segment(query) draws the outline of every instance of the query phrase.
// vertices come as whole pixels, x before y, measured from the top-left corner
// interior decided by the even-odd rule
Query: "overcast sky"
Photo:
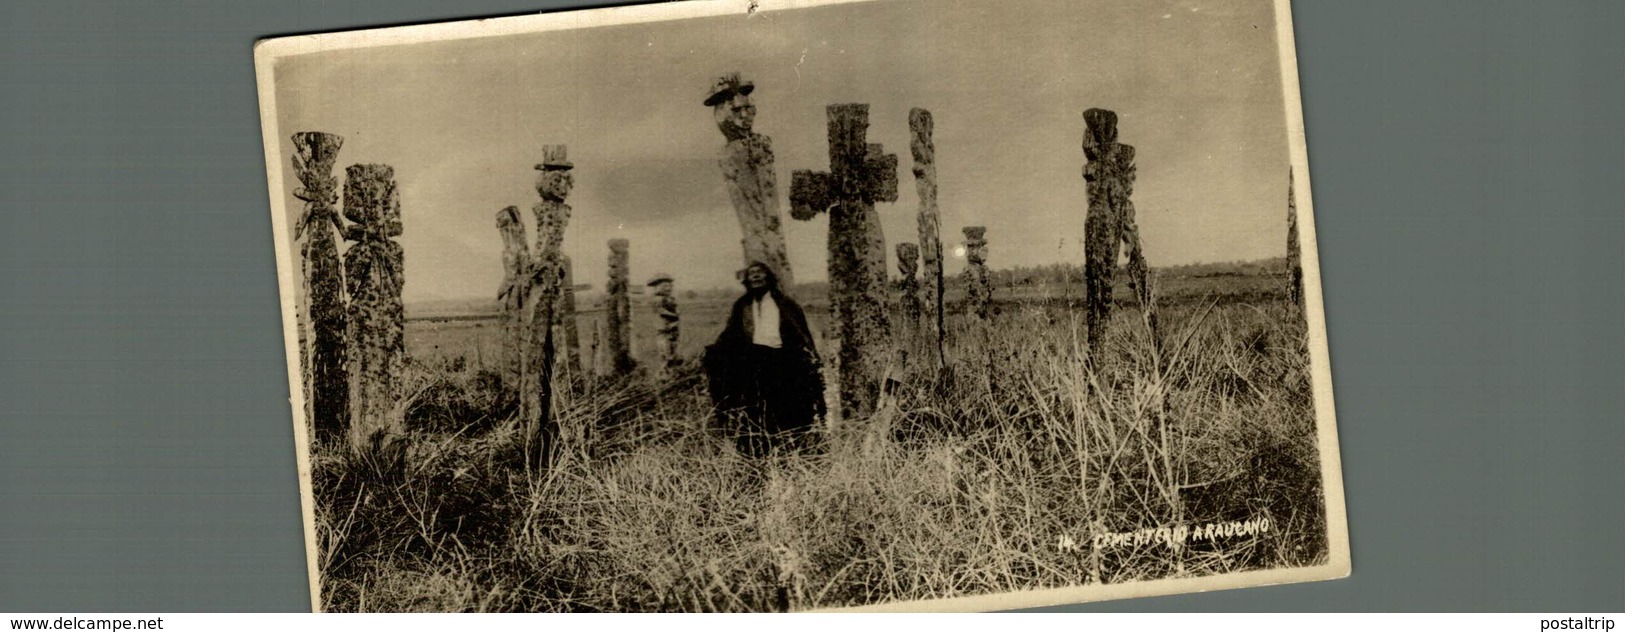
[[[870,140],[899,155],[899,201],[877,204],[889,244],[917,240],[907,114],[912,106],[934,112],[943,241],[957,244],[964,225],[987,225],[991,267],[1081,261],[1085,208],[1081,111],[1092,106],[1114,109],[1120,116],[1120,140],[1137,148],[1138,179],[1134,196],[1142,238],[1152,265],[1255,259],[1284,255],[1288,145],[1271,0],[1095,0],[885,0],[795,10],[317,53],[285,58],[276,65],[278,121],[286,160],[294,131],[326,131],[346,137],[336,172],[353,163],[378,162],[394,165],[403,206],[407,301],[493,297],[503,273],[494,213],[508,205],[520,206],[533,242],[534,169],[544,144],[568,144],[576,185],[564,250],[576,260],[577,282],[602,284],[609,238],[630,238],[633,280],[669,271],[680,289],[730,286],[741,263],[740,231],[716,161],[724,141],[702,101],[715,75],[737,70],[755,82],[756,131],[772,137],[792,268],[802,282],[826,278],[826,219],[790,220],[787,189],[793,169],[828,170],[825,105],[846,102],[870,103]],[[289,186],[287,212],[300,212]]]

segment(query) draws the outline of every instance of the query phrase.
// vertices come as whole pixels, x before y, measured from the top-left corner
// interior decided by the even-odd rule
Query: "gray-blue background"
[[[1348,580],[1089,605],[1086,610],[1518,610],[1570,612],[1625,609],[1625,496],[1617,463],[1625,455],[1620,278],[1625,275],[1625,124],[1625,2],[1298,2],[1295,14],[1354,559],[1354,575]],[[0,611],[308,610],[286,382],[250,45],[263,36],[583,6],[580,0],[439,2],[44,2],[12,0],[0,8],[0,201]]]

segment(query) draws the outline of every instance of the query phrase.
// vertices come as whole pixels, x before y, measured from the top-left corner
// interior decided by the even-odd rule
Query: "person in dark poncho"
[[[745,269],[742,279],[747,293],[734,303],[724,330],[704,354],[704,366],[720,426],[734,433],[740,452],[757,459],[773,452],[790,452],[809,446],[810,431],[815,421],[825,413],[820,361],[810,329],[800,306],[782,291],[771,268],[755,262]]]

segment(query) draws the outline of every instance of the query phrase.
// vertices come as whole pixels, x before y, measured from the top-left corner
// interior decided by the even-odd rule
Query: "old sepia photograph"
[[[627,611],[994,610],[1339,578],[1351,569],[1290,6],[1287,0],[697,0],[265,39],[254,48],[313,605],[320,611]]]

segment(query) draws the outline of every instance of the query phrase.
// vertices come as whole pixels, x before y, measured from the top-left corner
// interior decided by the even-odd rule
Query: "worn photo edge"
[[[299,356],[295,275],[285,199],[285,165],[277,116],[275,67],[280,58],[310,53],[686,19],[738,15],[747,18],[759,13],[884,0],[696,0],[589,9],[553,11],[539,14],[263,38],[252,44],[266,167],[289,393],[312,612],[323,611],[310,450]],[[1351,557],[1321,281],[1320,263],[1290,0],[1273,0],[1290,162],[1296,180],[1298,213],[1302,245],[1304,294],[1328,545],[1326,563],[1314,566],[1246,571],[1206,577],[1172,578],[927,600],[900,601],[829,610],[905,612],[1006,610],[1339,579],[1351,575]]]

